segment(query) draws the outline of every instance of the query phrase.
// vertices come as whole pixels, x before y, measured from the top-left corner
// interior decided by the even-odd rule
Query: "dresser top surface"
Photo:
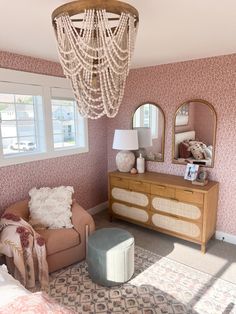
[[[164,184],[170,186],[187,188],[192,190],[204,192],[208,192],[210,189],[219,184],[218,182],[214,181],[209,181],[207,185],[203,186],[197,185],[192,184],[192,182],[184,179],[184,178],[180,176],[167,174],[152,172],[146,172],[143,174],[137,174],[123,173],[118,171],[114,171],[109,173],[110,176],[113,176],[122,178],[130,180],[139,180],[143,182],[146,182],[154,184]]]

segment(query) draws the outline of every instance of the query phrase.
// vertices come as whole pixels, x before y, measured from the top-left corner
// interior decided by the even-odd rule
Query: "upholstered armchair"
[[[35,231],[41,235],[44,239],[46,243],[47,259],[48,266],[49,268],[49,272],[52,272],[80,261],[85,258],[86,250],[86,239],[88,235],[92,233],[95,229],[95,225],[92,216],[74,201],[72,205],[72,223],[75,228],[51,229],[35,229]],[[12,205],[5,210],[5,213],[11,213],[21,217],[28,222],[29,220],[29,215],[28,200],[24,200],[16,203]],[[9,271],[13,272],[14,268],[13,259],[6,257],[6,260]]]

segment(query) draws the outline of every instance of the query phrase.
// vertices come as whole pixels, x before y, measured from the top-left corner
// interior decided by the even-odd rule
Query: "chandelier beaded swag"
[[[105,115],[110,118],[115,117],[118,112],[124,93],[126,79],[129,72],[130,64],[135,42],[139,18],[138,11],[130,5],[120,1],[112,0],[78,0],[63,5],[54,10],[52,14],[52,21],[57,40],[59,57],[65,76],[70,79],[73,91],[80,114],[85,117],[96,119]]]

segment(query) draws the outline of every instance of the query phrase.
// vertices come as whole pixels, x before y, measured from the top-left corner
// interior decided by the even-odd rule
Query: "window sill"
[[[42,160],[51,159],[60,157],[73,155],[85,153],[88,153],[89,151],[88,147],[79,147],[77,148],[72,148],[64,150],[57,150],[50,153],[48,152],[42,153],[33,153],[29,155],[13,156],[4,157],[0,162],[0,167],[2,167],[20,164],[31,162],[34,162]]]

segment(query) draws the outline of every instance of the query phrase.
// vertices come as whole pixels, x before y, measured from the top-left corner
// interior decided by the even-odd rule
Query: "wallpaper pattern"
[[[215,165],[213,169],[209,170],[210,178],[220,182],[220,188],[218,214],[217,230],[236,235],[236,164],[234,159],[236,154],[236,54],[225,56],[184,62],[137,69],[131,71],[127,83],[125,95],[118,115],[113,119],[108,121],[108,169],[113,171],[116,167],[115,162],[116,151],[111,149],[114,131],[115,129],[131,127],[132,116],[137,106],[145,102],[154,102],[161,106],[165,114],[166,120],[165,149],[165,159],[163,163],[147,162],[147,170],[152,171],[180,175],[184,175],[185,166],[172,164],[172,140],[173,118],[176,110],[179,105],[188,100],[200,98],[209,101],[215,108],[217,115],[217,125]]]
[[[26,198],[30,189],[35,186],[38,187],[47,186],[52,187],[60,185],[70,185],[74,186],[75,192],[75,196],[80,204],[87,209],[95,206],[107,200],[107,162],[106,149],[107,145],[106,134],[106,120],[103,118],[95,121],[90,120],[88,124],[89,136],[89,152],[82,154],[31,162],[12,166],[0,167],[0,211],[15,201]],[[63,76],[61,66],[57,63],[10,53],[0,52],[0,67],[55,76]]]
[[[235,139],[236,135],[236,54],[225,56],[170,64],[131,70],[128,79],[124,98],[118,115],[112,119],[103,118],[96,121],[89,121],[89,153],[57,158],[0,168],[0,210],[13,202],[26,197],[29,189],[34,186],[52,186],[69,184],[74,186],[79,203],[87,209],[107,200],[107,164],[110,171],[115,169],[115,159],[116,151],[111,149],[114,131],[118,128],[131,128],[132,115],[138,105],[147,101],[159,104],[165,113],[166,123],[165,146],[165,159],[164,163],[147,162],[147,170],[179,175],[184,175],[185,166],[171,164],[172,148],[172,135],[173,119],[176,108],[182,103],[190,99],[202,98],[213,104],[217,114],[217,127],[215,165],[213,169],[209,170],[210,178],[220,182],[220,189],[218,213],[217,230],[236,235],[236,164],[234,160],[236,153]],[[0,67],[49,75],[63,76],[60,65],[57,63],[0,51]]]

